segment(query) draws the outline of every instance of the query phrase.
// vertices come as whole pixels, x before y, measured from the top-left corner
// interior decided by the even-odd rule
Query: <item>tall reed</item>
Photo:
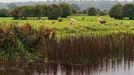
[[[51,40],[46,43],[41,50],[42,57],[44,55],[43,59],[44,58],[47,58],[47,61],[50,62],[62,63],[73,64],[89,64],[95,62],[97,60],[102,60],[108,58],[112,59],[116,59],[124,57],[125,58],[129,58],[133,57],[134,53],[134,45],[133,47],[134,39],[134,34],[124,33],[113,33],[108,35],[102,36],[104,35],[95,36],[97,35],[89,36],[83,36],[73,37],[69,37],[62,39],[58,40]]]
[[[36,58],[37,58],[39,51],[38,51],[43,44],[43,41],[44,43],[46,39],[51,39],[50,35],[51,36],[52,34],[54,39],[54,37],[53,33],[56,33],[53,30],[48,28],[49,27],[41,26],[42,29],[35,29],[28,23],[27,23],[23,25],[9,25],[3,28],[1,25],[0,30],[0,52],[1,50],[0,55],[2,56],[0,56],[2,61],[8,60],[10,59],[12,61],[19,61],[32,60]],[[46,38],[47,37],[49,38]]]

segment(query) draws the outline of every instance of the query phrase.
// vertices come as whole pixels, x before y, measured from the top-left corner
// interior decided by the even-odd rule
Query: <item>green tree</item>
[[[62,12],[62,10],[59,5],[53,4],[51,5],[49,5],[47,11],[48,11],[47,15],[48,19],[52,19],[55,20],[59,18]]]
[[[123,7],[123,13],[124,17],[128,17],[130,19],[134,19],[134,4],[130,3],[129,4],[125,4]]]
[[[87,14],[87,10],[82,10],[82,14]]]
[[[14,18],[15,19],[20,19],[20,7],[16,7],[15,9],[11,11],[12,18],[13,16]]]
[[[0,17],[6,17],[10,16],[9,13],[9,11],[5,9],[1,9],[0,12]]]
[[[6,6],[10,9],[13,9],[17,6],[13,3],[11,3]]]
[[[96,16],[98,13],[97,9],[93,7],[87,9],[88,11],[88,15],[91,16]]]
[[[12,10],[11,15],[16,19],[28,19],[32,17],[36,17],[36,19],[41,19],[41,17],[48,17],[48,19],[58,19],[60,17],[65,17],[65,18],[70,15],[71,15],[71,9],[70,5],[65,3],[62,3],[58,5],[57,4],[45,5],[41,5],[27,6],[16,7],[16,8]]]
[[[72,14],[79,14],[77,13],[81,10],[80,9],[79,5],[75,4],[73,4],[71,5],[72,9]]]
[[[67,18],[67,16],[71,15],[72,10],[71,12],[71,6],[69,4],[65,3],[60,3],[62,4],[59,4],[61,8],[62,12],[61,13],[61,17],[66,18]]]
[[[116,4],[110,9],[109,13],[110,17],[117,19],[123,19],[123,15],[122,8],[123,8],[122,4]]]

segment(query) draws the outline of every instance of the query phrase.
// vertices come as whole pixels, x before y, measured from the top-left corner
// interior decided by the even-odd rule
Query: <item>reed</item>
[[[105,35],[101,34],[97,35],[96,34],[88,35],[81,35],[77,34],[74,36],[69,35],[61,37],[57,39],[56,38],[56,31],[53,29],[49,28],[45,26],[41,26],[37,29],[31,26],[31,25],[27,23],[23,25],[14,24],[9,25],[3,28],[4,27],[0,26],[0,61],[17,61],[17,62],[21,61],[26,62],[26,61],[43,62],[63,63],[70,64],[88,64],[95,63],[96,60],[105,60],[106,58],[115,59],[122,58],[120,57],[127,58],[133,58],[134,54],[134,45],[133,47],[134,41],[134,34],[130,33],[122,33],[124,32],[116,33],[112,33]]]
[[[69,37],[62,39],[62,37],[59,41],[55,40],[48,40],[46,44],[45,45],[41,50],[42,57],[44,55],[43,59],[44,58],[47,58],[47,61],[50,62],[60,63],[73,64],[89,64],[95,62],[97,60],[102,60],[107,59],[105,58],[112,59],[125,58],[132,58],[134,54],[133,52],[134,48],[133,44],[134,42],[134,34],[124,33],[112,33],[114,34],[104,35],[106,36],[101,35],[97,36],[96,35],[90,36],[83,36],[73,37]]]
[[[23,25],[12,25],[6,26],[4,29],[1,25],[0,30],[0,52],[1,50],[0,55],[1,61],[11,60],[12,61],[21,61],[32,60],[36,58],[37,58],[39,52],[37,51],[41,48],[40,47],[46,39],[50,39],[50,37],[52,33],[54,39],[53,30],[46,27],[41,26],[39,30],[38,28],[38,30],[33,28],[30,24],[27,23]]]

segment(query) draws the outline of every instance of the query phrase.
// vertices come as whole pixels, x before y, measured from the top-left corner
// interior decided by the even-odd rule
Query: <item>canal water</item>
[[[133,58],[128,58],[130,59],[124,58],[112,59],[108,58],[110,59],[102,59],[92,63],[84,65],[85,64],[65,64],[47,63],[38,62],[28,63],[23,63],[25,62],[20,63],[10,62],[11,63],[8,62],[0,63],[0,75],[134,75],[134,63]]]

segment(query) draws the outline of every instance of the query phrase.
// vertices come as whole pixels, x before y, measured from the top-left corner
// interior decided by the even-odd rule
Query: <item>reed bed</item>
[[[49,28],[44,26],[40,26],[39,29],[35,29],[29,24],[27,23],[23,25],[13,24],[11,24],[6,26],[2,26],[1,24],[0,29],[0,61],[30,61],[36,59],[38,57],[39,53],[38,51],[43,44],[46,39],[50,39],[55,38],[55,31]]]
[[[126,33],[120,32],[116,33],[112,33],[105,35],[103,33],[98,35],[94,34],[88,35],[81,35],[77,34],[74,36],[69,35],[65,36],[60,35],[62,36],[60,38],[56,38],[56,31],[47,27],[43,26],[38,27],[38,29],[34,28],[29,24],[27,23],[23,25],[13,24],[5,26],[0,25],[0,68],[4,68],[0,70],[0,74],[2,74],[6,71],[8,71],[4,74],[11,74],[9,73],[16,74],[27,75],[31,75],[35,72],[39,73],[48,73],[52,71],[53,71],[52,74],[56,74],[59,65],[61,69],[66,70],[66,75],[71,74],[72,70],[79,71],[87,72],[96,71],[102,70],[105,66],[105,71],[110,66],[108,65],[112,65],[112,68],[119,67],[119,63],[120,65],[124,60],[124,66],[129,65],[130,62],[134,60],[134,34],[132,33]]]
[[[116,33],[112,33],[105,35],[101,34],[97,35],[96,34],[88,35],[83,35],[67,36],[66,37],[64,36],[56,39],[56,31],[47,27],[43,26],[41,26],[37,28],[32,27],[29,23],[23,24],[25,25],[12,24],[5,26],[0,25],[0,62],[10,61],[23,62],[31,61],[36,62],[50,63],[49,62],[55,63],[74,64],[89,64],[94,63],[99,60],[104,60],[108,58],[113,59],[124,58],[133,58],[134,56],[134,45],[133,47],[134,41],[134,34],[132,33],[125,33],[121,32]]]
[[[40,52],[42,54],[42,58],[45,58],[45,62],[47,60],[49,62],[63,63],[70,64],[87,64],[94,63],[99,60],[111,59],[128,58],[133,58],[134,56],[134,34],[126,33],[114,33],[107,35],[103,36],[99,35],[99,36],[94,35],[90,36],[87,35],[87,36],[68,37],[67,37],[63,39],[58,40],[50,40],[52,41],[47,40],[45,46],[44,45]]]

